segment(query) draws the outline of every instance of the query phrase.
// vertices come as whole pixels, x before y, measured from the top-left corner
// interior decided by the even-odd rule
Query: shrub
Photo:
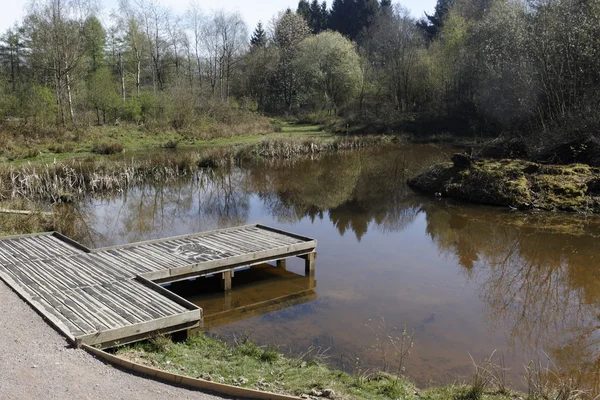
[[[115,154],[119,153],[123,151],[123,144],[117,141],[103,141],[95,144],[92,149],[93,153],[106,155],[111,154]]]
[[[168,149],[175,149],[178,147],[179,143],[179,141],[175,139],[169,139],[166,143],[162,145],[163,148]]]

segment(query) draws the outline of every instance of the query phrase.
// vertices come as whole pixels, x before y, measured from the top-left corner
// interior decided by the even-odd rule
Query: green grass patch
[[[303,395],[337,399],[428,399],[435,400],[463,398],[463,394],[468,393],[468,386],[452,386],[420,391],[404,377],[381,373],[370,373],[357,376],[329,368],[318,355],[310,352],[302,357],[293,357],[285,356],[271,347],[261,347],[248,340],[232,345],[200,333],[181,343],[174,343],[163,337],[156,338],[150,341],[119,349],[117,355],[138,363],[174,373],[242,387],[299,396]],[[512,396],[482,392],[480,399],[507,400]]]

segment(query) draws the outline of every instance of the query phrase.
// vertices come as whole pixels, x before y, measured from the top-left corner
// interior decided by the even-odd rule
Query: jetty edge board
[[[305,259],[307,276],[313,273],[317,240],[262,225],[256,224],[97,249],[90,249],[56,232],[0,238],[0,278],[71,342],[78,347],[84,345],[106,348],[145,339],[159,334],[195,329],[203,326],[203,312],[201,308],[169,291],[160,284],[209,275],[221,274],[224,290],[230,290],[235,268],[276,261],[281,266],[288,257],[301,257]]]

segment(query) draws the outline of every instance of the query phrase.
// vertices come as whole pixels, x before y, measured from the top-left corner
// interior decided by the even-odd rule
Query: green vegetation
[[[456,154],[453,158],[454,163],[437,164],[418,176],[409,179],[409,186],[431,194],[438,193],[443,196],[477,203],[508,206],[521,209],[531,209],[554,210],[589,213],[600,213],[600,193],[598,185],[598,176],[600,169],[581,164],[565,166],[555,165],[546,165],[516,160],[472,160],[468,155]]]
[[[194,4],[182,16],[174,15],[158,3],[122,1],[109,20],[100,22],[97,10],[81,0],[36,0],[23,20],[0,36],[0,130],[7,135],[62,138],[66,134],[81,136],[94,126],[137,126],[148,132],[168,132],[197,140],[269,133],[273,129],[265,115],[324,121],[337,116],[342,122],[340,131],[378,129],[371,133],[407,131],[416,135],[449,133],[476,137],[499,135],[535,137],[534,143],[569,141],[582,134],[596,137],[600,123],[597,112],[600,75],[600,6],[597,0],[570,1],[498,0],[439,0],[434,13],[417,22],[406,9],[387,0],[333,0],[329,8],[326,2],[300,0],[296,13],[289,9],[274,17],[271,29],[258,25],[250,41],[242,15],[220,11],[204,13]],[[36,157],[34,153],[19,156]]]
[[[174,343],[164,337],[158,337],[148,342],[119,349],[117,354],[132,361],[171,372],[226,384],[279,393],[336,399],[421,399],[425,400],[472,399],[508,400],[512,398],[511,394],[494,393],[493,388],[484,388],[474,397],[469,397],[468,393],[473,393],[471,387],[458,385],[443,388],[420,391],[402,376],[383,373],[358,372],[354,375],[330,369],[324,363],[325,356],[312,351],[297,357],[287,357],[270,347],[260,347],[248,340],[232,345],[199,333],[183,343]]]

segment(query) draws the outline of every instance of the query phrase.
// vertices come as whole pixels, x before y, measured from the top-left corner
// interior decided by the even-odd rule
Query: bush
[[[103,141],[95,144],[92,149],[93,153],[105,155],[111,154],[115,154],[119,153],[123,151],[123,144],[117,141]]]
[[[162,145],[163,148],[168,149],[175,149],[178,147],[179,143],[179,141],[175,139],[169,139],[166,143]]]

